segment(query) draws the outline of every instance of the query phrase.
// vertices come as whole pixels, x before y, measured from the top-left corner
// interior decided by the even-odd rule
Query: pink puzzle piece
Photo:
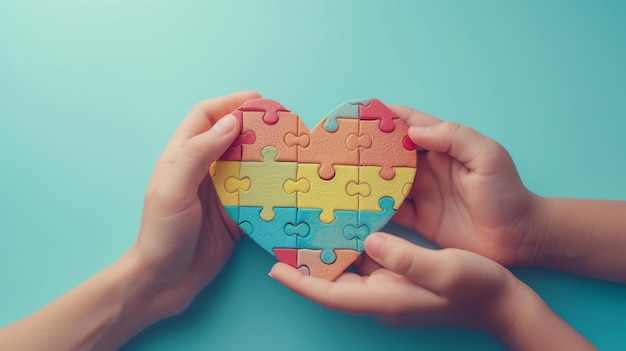
[[[339,128],[333,132],[328,132],[324,127],[324,120],[317,125],[310,133],[310,143],[305,147],[298,148],[298,163],[320,164],[319,173],[320,179],[329,180],[333,178],[335,174],[334,165],[358,165],[359,157],[359,148],[349,149],[347,141],[350,137],[358,138],[359,126],[359,120],[351,118],[337,118]]]
[[[407,149],[407,147],[404,136],[408,138],[407,134],[408,128],[404,122],[400,119],[396,119],[391,122],[394,126],[392,133],[380,133],[378,121],[370,120],[360,120],[360,132],[361,136],[369,135],[372,142],[370,148],[360,148],[360,159],[359,164],[362,166],[381,166],[380,176],[384,179],[389,180],[395,176],[395,170],[391,167],[416,167],[416,160],[415,151]],[[403,137],[398,136],[403,134]]]
[[[220,158],[220,160],[227,161],[238,161],[242,160],[242,145],[247,144],[252,144],[255,142],[256,136],[254,132],[252,131],[243,132],[243,112],[240,110],[236,110],[230,113],[237,118],[239,122],[240,132],[236,139]]]
[[[254,133],[254,131],[263,131],[255,133],[255,143],[242,145],[242,150],[241,161],[262,161],[263,159],[261,151],[268,146],[275,147],[278,151],[278,155],[276,161],[285,162],[297,162],[297,147],[288,145],[284,142],[288,134],[297,134],[299,117],[295,114],[289,112],[277,111],[277,119],[275,123],[269,125],[265,121],[268,112],[254,111],[243,111],[243,134],[250,133]]]
[[[380,131],[387,133],[394,131],[395,125],[394,120],[399,118],[384,104],[380,100],[376,99],[371,99],[369,105],[359,105],[359,118],[365,120],[379,120],[379,127]]]
[[[266,124],[272,125],[278,122],[279,118],[278,111],[287,112],[291,112],[279,103],[273,100],[267,99],[253,99],[245,102],[240,109],[243,111],[261,111],[266,113],[263,118]]]

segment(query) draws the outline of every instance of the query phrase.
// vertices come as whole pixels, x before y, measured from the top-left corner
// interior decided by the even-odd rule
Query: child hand
[[[279,262],[272,268],[270,275],[293,291],[330,309],[351,313],[372,315],[386,325],[400,327],[450,327],[480,330],[490,334],[510,350],[596,350],[586,339],[554,313],[533,290],[519,280],[505,268],[497,263],[477,254],[457,249],[432,250],[416,246],[403,239],[385,233],[376,233],[369,236],[364,243],[366,252],[355,266],[362,275],[345,272],[334,282],[306,275],[289,265]]]
[[[409,327],[453,327],[478,329],[498,334],[500,328],[506,328],[508,316],[514,306],[507,305],[510,299],[524,285],[499,264],[471,252],[456,249],[432,250],[416,246],[403,239],[384,233],[376,233],[367,238],[364,245],[366,251],[355,265],[363,276],[353,273],[344,273],[334,282],[305,275],[296,269],[283,263],[277,263],[271,271],[271,276],[292,290],[330,309],[351,313],[371,315],[386,325]]]
[[[392,110],[408,123],[409,136],[418,149],[428,150],[420,157],[412,190],[393,220],[418,232],[441,247],[454,247],[473,251],[506,265],[531,263],[537,254],[544,232],[545,222],[542,198],[528,191],[523,184],[508,152],[498,143],[465,126],[450,122],[444,122],[432,116],[401,106],[391,106]]]

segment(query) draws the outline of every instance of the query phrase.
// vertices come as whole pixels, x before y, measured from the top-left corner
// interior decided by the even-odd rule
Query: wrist
[[[549,211],[548,198],[531,193],[530,205],[528,215],[525,223],[522,227],[521,238],[516,249],[516,254],[514,264],[529,266],[535,265],[541,253],[547,234],[549,222]]]
[[[123,295],[124,307],[121,312],[123,316],[128,317],[138,314],[144,316],[143,322],[150,324],[162,319],[173,316],[183,311],[193,299],[197,293],[191,284],[185,284],[183,280],[184,275],[178,274],[169,274],[158,271],[145,262],[134,246],[118,260],[113,266],[119,266],[123,276],[122,280],[126,286]]]
[[[150,281],[141,265],[130,255],[126,254],[104,270],[100,274],[104,283],[103,289],[110,299],[111,317],[104,327],[103,333],[94,349],[108,349],[110,345],[115,344],[120,345],[150,325],[168,316],[158,306],[155,302],[158,298],[158,292],[157,285]]]
[[[562,319],[544,302],[540,296],[524,283],[520,282],[520,287],[515,295],[510,300],[509,308],[501,328],[492,329],[491,335],[508,350],[596,350],[594,346],[573,328]]]

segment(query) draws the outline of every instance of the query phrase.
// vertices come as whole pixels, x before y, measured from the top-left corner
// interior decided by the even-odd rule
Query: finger
[[[158,163],[171,163],[176,159],[181,149],[186,142],[193,137],[206,131],[221,117],[235,110],[246,101],[252,99],[261,97],[258,93],[249,91],[244,91],[206,100],[196,104],[175,131],[170,141],[163,152]]]
[[[352,266],[362,275],[366,276],[381,268],[380,264],[370,258],[366,253],[362,253],[357,261],[354,262]]]
[[[229,114],[220,119],[207,131],[193,137],[186,142],[178,156],[173,163],[168,172],[168,176],[164,181],[163,187],[174,194],[179,194],[182,196],[191,192],[196,194],[200,184],[207,174],[211,163],[219,158],[234,140],[238,134],[239,130],[239,123],[236,117]]]
[[[441,306],[443,299],[429,291],[414,285],[407,280],[400,278],[392,272],[380,270],[370,277],[360,277],[352,273],[343,273],[338,280],[332,282],[319,278],[306,275],[291,266],[279,262],[273,266],[270,276],[283,284],[291,290],[329,309],[358,314],[366,314],[379,316],[384,315],[402,315],[410,311],[423,311]]]
[[[458,265],[458,261],[451,255],[446,254],[442,251],[427,249],[413,244],[401,238],[388,234],[379,232],[369,236],[364,243],[366,251],[371,258],[376,261],[383,267],[408,279],[417,285],[421,286],[438,294],[446,293],[451,282],[458,274],[461,270]]]
[[[414,126],[428,126],[436,124],[442,122],[438,118],[419,111],[413,109],[409,107],[400,105],[389,105],[389,108],[405,122],[409,127]],[[426,149],[415,143],[416,151],[425,151]]]
[[[376,310],[375,299],[371,296],[362,279],[356,279],[352,277],[347,278],[342,276],[340,280],[333,282],[324,279],[306,275],[291,266],[280,262],[275,264],[270,272],[270,276],[279,281],[291,290],[329,309],[340,310],[345,312],[358,314],[371,313]]]
[[[404,121],[409,127],[416,126],[428,126],[436,124],[441,122],[441,120],[433,116],[420,111],[415,110],[409,107],[400,105],[388,105],[389,108]]]
[[[193,107],[187,117],[181,123],[174,134],[172,140],[186,140],[209,129],[213,124],[223,116],[235,110],[248,100],[261,97],[257,92],[249,91],[242,91],[229,94],[224,96],[213,98],[200,102]]]
[[[428,126],[414,126],[409,128],[408,134],[412,141],[418,146],[427,150],[445,153],[464,164],[470,170],[479,172],[490,173],[498,169],[498,162],[494,162],[509,154],[498,143],[493,140],[466,126],[453,122],[442,122]]]

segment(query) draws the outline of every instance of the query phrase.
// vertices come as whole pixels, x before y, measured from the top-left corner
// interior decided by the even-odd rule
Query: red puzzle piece
[[[224,153],[220,158],[220,160],[227,161],[238,161],[242,160],[242,145],[247,144],[247,145],[255,143],[256,137],[255,133],[253,131],[249,131],[243,132],[243,112],[240,110],[236,110],[230,113],[237,118],[239,122],[239,134],[235,140],[231,145]]]
[[[371,99],[369,105],[359,105],[359,118],[365,120],[380,120],[379,127],[380,131],[387,133],[394,131],[395,127],[394,119],[400,118],[392,112],[387,106],[377,99]]]

